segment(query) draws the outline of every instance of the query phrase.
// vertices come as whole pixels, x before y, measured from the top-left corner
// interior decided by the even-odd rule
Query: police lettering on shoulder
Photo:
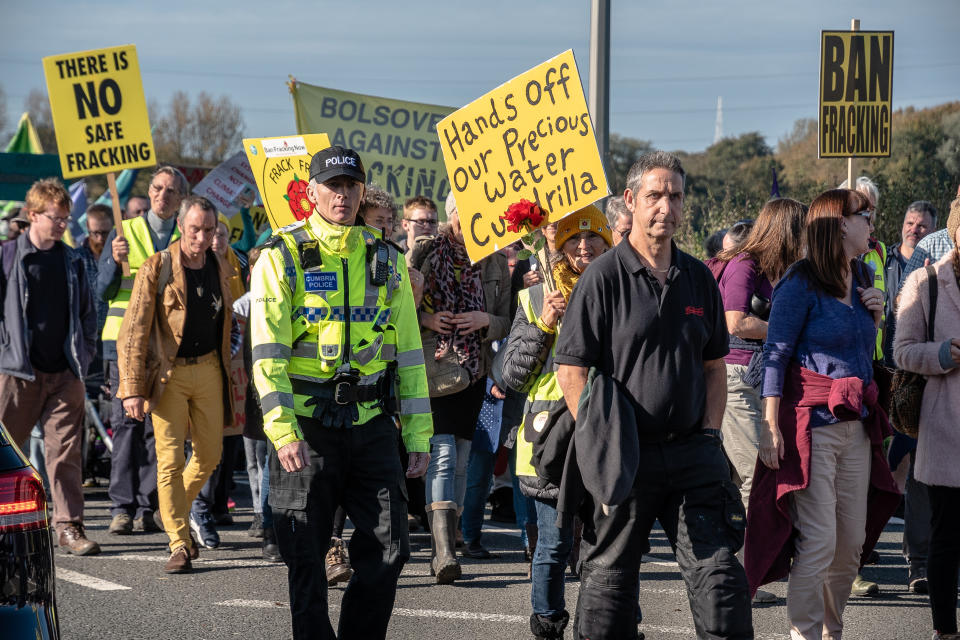
[[[403,256],[378,230],[363,225],[357,214],[364,193],[366,176],[362,161],[355,151],[336,145],[313,155],[307,197],[315,206],[312,217],[280,229],[266,245],[251,274],[253,378],[262,404],[265,432],[274,446],[268,463],[279,550],[288,567],[294,638],[335,638],[326,606],[316,607],[316,600],[326,603],[327,589],[324,560],[337,506],[343,506],[355,527],[352,562],[359,570],[348,585],[340,616],[340,625],[359,637],[384,638],[392,609],[397,580],[409,553],[406,498],[403,494],[404,472],[411,478],[425,473],[433,426],[416,309]],[[410,457],[405,471],[397,454],[401,439]]]

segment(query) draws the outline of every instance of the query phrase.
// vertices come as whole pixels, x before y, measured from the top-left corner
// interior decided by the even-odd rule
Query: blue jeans
[[[536,525],[535,500],[522,494],[519,484],[519,480],[516,471],[516,447],[514,447],[508,458],[509,467],[511,474],[513,493],[513,500],[517,527],[519,527],[522,545],[525,549],[529,547],[529,543],[526,526],[528,522],[533,521]]]
[[[480,541],[485,505],[490,492],[497,455],[491,452],[483,451],[478,447],[473,447],[470,452],[466,475],[466,491],[464,499],[461,525],[465,543],[470,543]]]
[[[466,490],[466,469],[470,452],[471,440],[459,438],[452,434],[438,434],[431,437],[431,457],[428,467],[425,486],[426,500],[427,505],[440,501],[451,501],[462,506]]]
[[[532,577],[531,600],[534,615],[550,616],[565,611],[564,592],[565,571],[573,542],[573,529],[572,522],[561,529],[556,526],[557,511],[556,501],[534,500],[536,510],[538,530],[537,544],[532,564]]]

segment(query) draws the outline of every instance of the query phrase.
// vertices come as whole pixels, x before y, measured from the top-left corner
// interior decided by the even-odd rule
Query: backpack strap
[[[928,315],[927,330],[927,341],[931,343],[934,339],[934,330],[936,314],[936,309],[938,297],[938,280],[936,272],[933,266],[929,265],[925,267],[928,275],[928,289],[930,304]]]
[[[172,258],[169,249],[165,249],[160,252],[160,269],[158,275],[157,297],[158,305],[162,300],[163,294],[172,277]]]

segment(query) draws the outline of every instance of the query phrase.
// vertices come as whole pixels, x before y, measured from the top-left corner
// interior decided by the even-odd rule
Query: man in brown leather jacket
[[[157,454],[159,509],[170,543],[171,556],[164,570],[168,573],[188,573],[198,552],[187,521],[190,503],[221,460],[222,430],[233,418],[228,384],[231,340],[232,301],[227,283],[231,269],[210,249],[217,223],[216,208],[207,198],[192,196],[183,199],[177,223],[182,237],[178,242],[150,257],[138,271],[118,340],[119,395],[126,411],[134,419],[142,419],[146,412],[152,412]],[[184,445],[189,430],[193,454],[185,466]]]

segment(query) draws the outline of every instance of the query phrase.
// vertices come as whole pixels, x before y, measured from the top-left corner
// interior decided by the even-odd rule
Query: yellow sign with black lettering
[[[821,44],[820,89],[818,148],[820,158],[847,157],[889,157],[891,153],[892,113],[892,88],[894,31],[822,31]]]
[[[501,217],[510,205],[523,199],[538,202],[552,223],[610,193],[572,49],[568,50],[500,86],[439,122],[437,128],[449,180],[456,202],[467,250],[472,261],[476,262],[519,239],[523,234],[508,231]]]
[[[311,159],[316,152],[331,146],[327,135],[322,133],[280,137],[243,139],[243,145],[268,219],[274,231],[289,224],[309,217],[313,212],[314,206],[307,197],[307,189],[310,178],[309,172]]]
[[[43,63],[63,175],[65,179],[156,165],[156,159],[135,45],[123,46],[45,57]]]

